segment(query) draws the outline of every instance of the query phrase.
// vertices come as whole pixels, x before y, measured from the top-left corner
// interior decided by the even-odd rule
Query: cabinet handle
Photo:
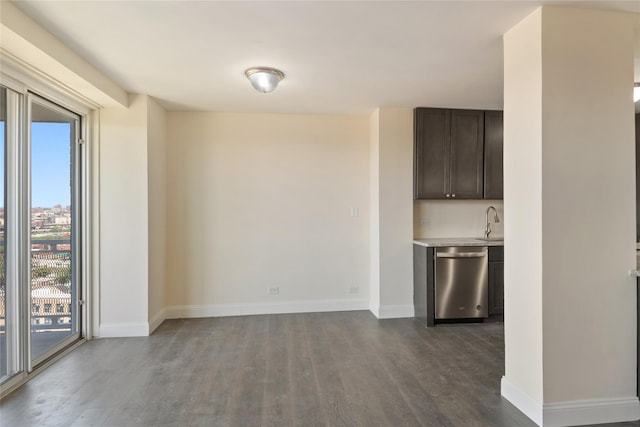
[[[487,257],[487,253],[488,252],[485,251],[481,252],[477,252],[459,253],[461,252],[453,253],[436,253],[435,257],[438,258],[450,258],[454,259],[459,258],[478,258]]]

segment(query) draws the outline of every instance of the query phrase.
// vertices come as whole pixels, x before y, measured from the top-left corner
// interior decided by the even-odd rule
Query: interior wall
[[[380,108],[378,120],[379,130],[379,156],[378,161],[379,187],[379,240],[380,274],[380,302],[378,318],[410,317],[414,316],[413,305],[413,257],[412,253],[413,217],[413,110],[409,108]]]
[[[215,113],[189,113],[169,112],[168,116],[167,179],[168,184],[167,317],[227,315],[283,312],[367,309],[369,296],[369,124],[366,116],[329,116]]]
[[[167,187],[166,128],[167,112],[152,98],[148,98],[147,102],[148,138],[147,144],[148,180],[148,220],[149,238],[148,243],[149,265],[148,310],[150,329],[151,333],[164,319],[166,276],[167,216]]]
[[[636,396],[636,282],[627,272],[635,267],[635,156],[632,103],[634,15],[594,10],[545,7],[534,12],[505,35],[505,154],[505,281],[505,376],[502,383],[502,394],[540,425],[553,426],[631,421],[640,418],[640,405]],[[613,212],[614,219],[603,219],[603,212]]]
[[[542,315],[542,131],[541,123],[542,99],[542,71],[540,59],[542,54],[541,21],[543,12],[539,8],[504,35],[504,183],[505,241],[504,289],[505,365],[505,379],[529,398],[534,400],[539,408],[543,401]],[[539,410],[534,420],[541,422],[541,414]],[[526,410],[509,396],[510,400],[521,409]],[[506,386],[503,380],[503,395]]]
[[[504,236],[504,228],[505,220],[503,204],[503,200],[415,200],[413,206],[414,238],[483,237],[486,225],[486,209],[490,206],[494,206],[498,212],[500,219],[500,223],[494,223],[491,216],[492,236]]]
[[[100,337],[148,335],[148,221],[147,130],[147,97],[143,95],[132,95],[129,108],[114,107],[102,109],[100,116],[100,309]]]
[[[635,268],[635,167],[634,108],[631,96],[634,72],[634,14],[559,8],[544,8],[542,18],[542,101],[542,204],[543,294],[544,402],[553,402],[610,397],[635,396],[636,342],[636,282],[626,272]],[[603,207],[614,214],[603,227]],[[594,252],[593,238],[597,236],[599,250]],[[566,307],[574,307],[568,316]]]
[[[370,116],[369,121],[370,153],[370,258],[370,293],[369,308],[372,313],[379,316],[381,286],[380,281],[380,183],[380,110],[376,109]]]

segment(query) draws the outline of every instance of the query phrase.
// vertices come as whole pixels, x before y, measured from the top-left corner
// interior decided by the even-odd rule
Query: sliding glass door
[[[36,364],[58,348],[77,338],[79,333],[77,310],[79,305],[76,274],[76,193],[76,150],[80,125],[79,116],[35,96],[30,96],[30,179],[31,183],[30,224],[31,251],[30,256],[30,305],[31,309],[30,348],[32,364]]]
[[[0,86],[0,380],[8,376],[11,372],[7,343],[7,301],[6,273],[5,219],[5,150],[7,137],[6,133],[7,111],[7,89]]]
[[[0,384],[14,381],[20,374],[25,375],[64,348],[80,339],[82,327],[81,239],[82,149],[81,143],[82,116],[28,91],[15,91],[8,87],[0,86],[0,217]]]

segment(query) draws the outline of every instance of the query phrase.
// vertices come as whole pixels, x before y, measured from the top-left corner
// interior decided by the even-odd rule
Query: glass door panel
[[[35,365],[72,340],[79,336],[78,307],[78,297],[76,275],[76,249],[75,191],[76,142],[79,126],[78,116],[45,101],[33,98],[31,104],[30,142],[31,166],[31,213],[30,336],[31,367]]]
[[[0,86],[0,380],[7,376],[11,371],[9,364],[9,352],[7,342],[7,291],[5,270],[6,272],[5,225],[5,159],[7,112],[7,89]]]
[[[80,305],[81,289],[80,225],[82,148],[78,144],[82,122],[81,116],[29,92],[14,82],[0,85],[0,385],[10,387],[23,381],[33,369],[60,350],[80,339],[82,326]]]

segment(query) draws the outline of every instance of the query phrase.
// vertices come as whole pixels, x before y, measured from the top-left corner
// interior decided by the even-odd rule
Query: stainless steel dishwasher
[[[435,253],[435,319],[450,319],[481,318],[488,317],[488,252],[487,247],[438,247]]]

